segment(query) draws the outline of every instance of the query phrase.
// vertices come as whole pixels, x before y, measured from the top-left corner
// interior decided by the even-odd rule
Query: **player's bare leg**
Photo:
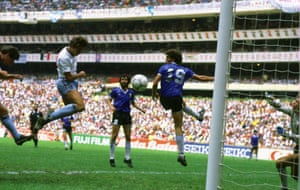
[[[183,112],[181,111],[177,111],[179,112],[172,112],[172,114],[174,121],[176,137],[176,141],[178,149],[178,157],[177,161],[181,163],[183,166],[187,166],[187,164],[184,153],[184,140],[182,128],[183,116]]]
[[[52,121],[63,117],[71,115],[75,113],[83,111],[85,108],[84,102],[79,92],[75,90],[70,90],[63,98],[63,99],[65,106],[60,109],[53,112],[45,118],[39,118],[37,122],[36,123],[35,128],[38,130],[42,128],[43,126]]]
[[[279,158],[276,162],[276,167],[279,173],[281,183],[282,187],[282,190],[287,190],[288,188],[288,180],[287,171],[287,167],[293,167],[295,164],[295,160],[297,155],[296,154],[294,155],[290,155]]]
[[[68,132],[70,143],[70,150],[73,150],[73,142],[72,135],[72,131],[70,131]],[[71,130],[72,130],[72,129],[71,128]]]

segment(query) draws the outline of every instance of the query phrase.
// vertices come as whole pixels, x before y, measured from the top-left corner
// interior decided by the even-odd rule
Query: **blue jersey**
[[[160,92],[161,96],[167,97],[182,96],[182,92],[183,86],[185,81],[192,77],[195,73],[190,69],[186,67],[179,65],[175,63],[168,63],[163,65],[159,68],[158,72],[161,76],[161,88]]]
[[[116,87],[115,89],[114,87],[110,93],[110,96],[113,100],[113,104],[116,109],[116,111],[129,112],[130,112],[130,105],[132,101],[134,101],[135,96],[134,95],[134,91],[131,89],[130,88],[125,91],[121,88],[120,87]]]
[[[63,127],[66,128],[70,128],[71,126],[71,120],[73,120],[73,117],[67,117],[69,116],[65,117],[61,118],[61,119],[63,123]]]
[[[260,138],[259,134],[252,134],[251,137],[251,145],[254,147],[258,147],[259,142],[259,138]]]

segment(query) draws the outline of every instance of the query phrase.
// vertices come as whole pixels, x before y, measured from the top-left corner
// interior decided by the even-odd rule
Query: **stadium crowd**
[[[72,34],[120,34],[166,32],[213,31],[217,31],[217,17],[204,17],[195,19],[174,19],[172,23],[167,20],[153,21],[130,21],[98,23],[92,22],[38,24],[34,25],[22,25],[22,30],[19,30],[19,24],[7,23],[0,28],[0,34],[7,35],[46,35],[50,33],[59,35]],[[224,143],[228,145],[249,146],[250,138],[253,129],[257,129],[263,137],[263,146],[282,148],[291,146],[292,142],[275,134],[276,126],[288,126],[289,118],[281,113],[277,112],[263,100],[251,99],[232,99],[227,102],[225,121]],[[0,94],[4,103],[9,108],[18,128],[29,129],[29,114],[34,103],[39,103],[44,114],[51,107],[55,109],[61,107],[62,103],[57,92],[54,80],[50,77],[40,78],[30,77],[23,81],[6,81],[1,83]],[[0,2],[0,12],[11,11],[49,11],[75,9],[91,9],[114,8],[155,5],[167,5],[215,2],[220,0],[134,0],[130,1],[116,0],[75,0],[71,1],[55,0],[5,0]],[[100,87],[95,84],[95,78],[82,82],[80,89],[86,103],[86,111],[76,115],[74,133],[100,135],[109,136],[111,131],[111,115],[103,99],[105,96],[92,93]],[[174,140],[174,133],[170,113],[163,111],[159,104],[152,101],[150,97],[139,96],[137,101],[149,112],[143,115],[137,111],[133,111],[133,135],[142,138],[168,140]],[[173,47],[182,49],[187,52],[215,52],[216,42],[206,42],[200,43],[161,43],[155,44],[151,43],[115,44],[93,44],[88,49],[92,52],[108,53],[121,52],[162,52],[162,49]],[[200,110],[203,105],[206,111],[206,118],[202,123],[191,117],[185,115],[184,122],[185,140],[200,143],[208,143],[210,127],[212,103],[211,98],[185,97],[185,102],[195,110]],[[291,14],[273,15],[261,15],[253,20],[249,15],[236,21],[235,29],[251,29],[251,27],[266,29],[266,23],[271,28],[278,27],[278,17],[298,18],[298,14]],[[298,40],[280,40],[281,45],[279,50],[278,41],[274,40],[275,45],[265,48],[264,41],[257,40],[256,45],[248,47],[246,43],[239,43],[233,44],[233,50],[238,52],[251,51],[286,51],[295,50],[293,45]],[[62,44],[15,44],[24,52],[56,52],[61,48]],[[57,131],[61,126],[60,121],[54,121],[42,130]],[[286,19],[296,21],[281,23],[281,27],[298,27],[298,19]],[[299,82],[297,78],[287,82],[293,84]],[[254,80],[250,81],[257,83],[260,79]]]
[[[74,0],[70,1],[60,0],[13,0],[11,1],[5,0],[0,3],[0,12],[7,11],[51,11],[58,10],[81,9],[92,9],[115,8],[136,7],[143,6],[147,6],[151,5],[155,6],[164,5],[189,4],[194,3],[200,3],[219,2],[219,0],[131,0],[133,1],[127,0]]]
[[[226,106],[224,141],[225,145],[244,146],[250,146],[250,136],[255,128],[262,136],[263,147],[282,148],[291,148],[292,144],[290,140],[284,139],[275,133],[275,127],[280,126],[287,128],[289,121],[289,117],[275,110],[264,99],[229,99]],[[29,117],[33,103],[39,103],[41,112],[46,113],[49,108],[56,109],[62,106],[63,104],[58,95],[53,77],[47,77],[41,78],[31,77],[21,81],[5,81],[1,83],[0,94],[2,98],[3,104],[7,106],[16,125],[20,129],[29,129],[30,125]],[[80,82],[80,90],[85,101],[86,105],[86,110],[80,114],[76,114],[73,123],[74,128],[73,133],[94,135],[101,136],[109,136],[111,132],[111,115],[108,107],[104,100],[107,91],[100,93],[94,93],[100,90],[99,83],[99,79],[91,79]],[[137,110],[133,110],[132,114],[133,118],[132,137],[162,140],[174,140],[174,130],[170,112],[164,111],[158,102],[153,102],[150,96],[137,96],[137,102],[143,108],[147,110],[146,114],[142,114]],[[204,121],[200,122],[196,119],[186,115],[184,117],[184,129],[186,141],[201,143],[209,143],[211,121],[212,105],[212,99],[207,97],[185,97],[186,103],[195,110],[200,110],[203,106],[206,111]],[[47,125],[43,130],[50,131],[54,133],[58,133],[62,126],[61,122],[58,120]]]

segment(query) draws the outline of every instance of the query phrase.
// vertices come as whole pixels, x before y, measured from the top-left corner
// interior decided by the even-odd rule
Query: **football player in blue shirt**
[[[19,133],[16,128],[12,120],[9,115],[8,111],[6,107],[0,103],[0,116],[1,122],[9,132],[10,132],[14,139],[16,144],[18,145],[22,145],[23,143],[32,139],[32,135],[29,136],[25,136]],[[15,63],[13,62],[18,59],[20,55],[19,54],[18,49],[12,46],[3,46],[0,51],[0,64],[2,65],[9,66]],[[22,80],[23,76],[19,74],[11,74],[4,70],[3,71],[0,67],[0,78],[6,80],[14,79],[18,79]]]
[[[67,116],[69,116],[75,113],[83,111],[85,108],[84,101],[78,89],[78,79],[86,76],[85,71],[77,72],[77,60],[76,58],[88,44],[88,40],[83,37],[79,36],[77,37],[73,37],[67,47],[65,47],[59,52],[57,60],[57,65],[58,79],[56,83],[58,91],[62,97],[65,106],[60,109],[55,111],[48,114],[46,118],[40,117],[37,121],[35,127],[38,130],[48,123],[54,120]]]
[[[257,133],[259,132],[255,129],[253,132],[252,136],[251,134],[250,142],[252,147],[251,148],[250,155],[250,159],[254,158],[253,157],[254,152],[256,156],[256,161],[258,157],[258,151],[260,139],[260,134]]]
[[[65,150],[68,150],[68,140],[67,135],[68,135],[70,142],[70,150],[74,149],[73,148],[72,135],[72,125],[71,121],[74,119],[73,116],[67,116],[62,118],[61,119],[61,120],[63,124],[63,137]]]
[[[210,81],[214,80],[214,77],[196,74],[195,72],[188,68],[182,65],[182,54],[178,50],[171,49],[166,52],[166,64],[162,65],[159,69],[157,74],[154,79],[152,89],[152,99],[155,100],[159,98],[160,102],[165,109],[172,111],[172,115],[174,122],[176,138],[176,143],[178,147],[178,156],[177,161],[183,165],[183,166],[187,166],[187,164],[184,153],[184,140],[182,127],[183,119],[183,108],[184,104],[182,96],[183,87],[185,82],[186,81],[191,78],[201,81]],[[158,93],[158,85],[159,81],[161,85],[160,93]]]
[[[129,88],[130,78],[128,75],[122,75],[119,80],[120,84],[120,87],[113,88],[110,93],[108,99],[106,99],[108,105],[113,112],[112,121],[112,132],[110,142],[110,160],[109,160],[111,167],[115,167],[115,152],[116,140],[119,132],[120,126],[122,126],[125,134],[125,156],[124,163],[128,165],[128,167],[133,168],[132,161],[130,156],[131,150],[131,129],[132,119],[130,114],[131,110],[131,105],[139,110],[145,114],[145,110],[138,106],[135,102],[135,92],[133,89]]]

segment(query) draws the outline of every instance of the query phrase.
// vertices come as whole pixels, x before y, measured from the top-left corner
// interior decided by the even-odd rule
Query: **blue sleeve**
[[[191,78],[191,76],[192,78],[195,73],[193,70],[187,68],[186,71],[186,76],[185,74],[186,80],[187,80]]]
[[[113,100],[116,96],[116,92],[117,88],[113,88],[110,93],[109,95]]]

